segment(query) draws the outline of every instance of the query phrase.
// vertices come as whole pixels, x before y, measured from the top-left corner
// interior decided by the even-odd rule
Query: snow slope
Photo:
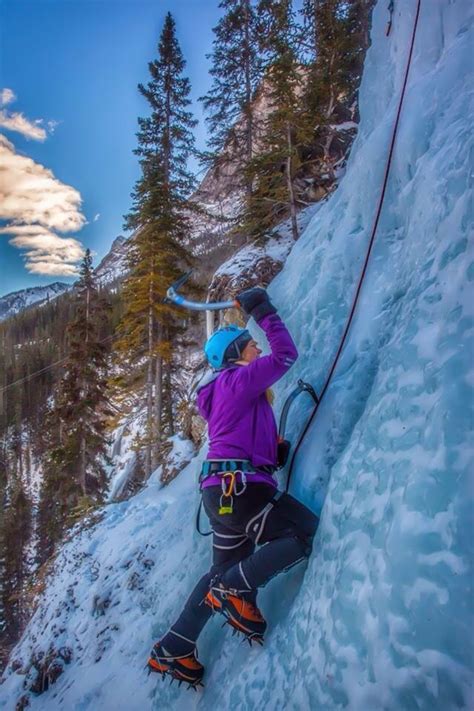
[[[20,671],[7,670],[0,707],[11,709],[35,671],[27,669],[31,654],[62,646],[71,649],[72,659],[52,688],[31,701],[31,710],[142,711],[149,709],[259,709],[389,711],[472,709],[473,705],[472,488],[468,473],[472,471],[473,303],[472,193],[469,183],[470,115],[472,111],[472,86],[467,75],[472,64],[473,8],[470,0],[424,0],[410,80],[384,210],[355,321],[334,379],[298,459],[292,492],[319,511],[325,500],[313,554],[307,566],[269,583],[259,600],[270,624],[264,649],[248,649],[212,620],[200,640],[199,653],[207,668],[205,689],[199,695],[144,675],[148,649],[177,614],[194,582],[209,564],[209,542],[192,533],[197,471],[203,451],[168,488],[160,489],[156,475],[145,490],[131,500],[106,507],[101,524],[73,536],[58,555],[55,574],[13,657]],[[344,178],[337,192],[315,215],[270,289],[300,348],[300,359],[277,391],[279,403],[299,376],[321,388],[341,333],[359,275],[379,193],[414,18],[415,0],[397,1],[392,35],[385,38],[386,0],[377,4],[361,90],[361,123]],[[301,430],[311,403],[301,401],[292,410],[291,435]]]

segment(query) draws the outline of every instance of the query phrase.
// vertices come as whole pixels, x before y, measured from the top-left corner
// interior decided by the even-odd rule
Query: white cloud
[[[83,256],[84,250],[80,242],[73,238],[66,238],[50,233],[48,234],[21,234],[10,240],[10,244],[22,249],[26,249],[25,258],[27,260],[28,270],[32,273],[40,274],[72,276],[77,274],[77,263]]]
[[[17,112],[12,112],[2,109],[0,112],[0,126],[7,130],[16,132],[21,134],[27,138],[36,140],[43,141],[47,138],[48,133],[53,134],[59,122],[52,120],[46,121],[46,129],[44,119],[39,119],[31,121],[21,113]],[[18,98],[10,88],[5,88],[0,90],[0,107],[4,107],[13,102]]]
[[[0,127],[12,131],[18,132],[28,138],[41,141],[45,140],[47,136],[47,132],[42,126],[43,120],[41,119],[31,122],[20,113],[9,113],[6,111],[0,110]]]
[[[38,224],[63,232],[67,232],[81,229],[85,223],[85,218],[80,211],[82,200],[79,192],[72,187],[60,182],[50,170],[26,156],[16,153],[14,146],[5,137],[0,135],[0,163],[2,167],[0,174],[0,219],[11,221],[15,224]]]
[[[50,170],[27,157],[16,153],[14,146],[0,133],[0,219],[10,223],[0,229],[0,233],[14,235],[9,243],[25,251],[26,268],[32,273],[41,274],[71,276],[77,273],[77,265],[85,250],[76,238],[60,236],[54,232],[66,233],[80,230],[87,221],[81,211],[82,200],[79,192],[72,187],[60,182]]]
[[[93,221],[93,222],[97,222],[100,218],[101,214],[99,213],[98,213],[94,216]]]
[[[1,106],[5,106],[10,103],[15,101],[16,100],[16,96],[12,90],[8,88],[5,88],[0,90],[0,104]]]

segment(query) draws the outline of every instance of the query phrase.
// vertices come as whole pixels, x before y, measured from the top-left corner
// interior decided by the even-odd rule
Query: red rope
[[[321,402],[329,386],[345,344],[353,319],[366,273],[377,231],[386,192],[398,129],[408,81],[417,29],[421,6],[421,0],[417,0],[417,6],[407,63],[398,107],[389,150],[380,197],[363,266],[347,321],[336,353],[327,377],[319,397],[319,401],[315,406],[297,443],[290,462],[286,491],[288,491],[295,457],[315,417]]]

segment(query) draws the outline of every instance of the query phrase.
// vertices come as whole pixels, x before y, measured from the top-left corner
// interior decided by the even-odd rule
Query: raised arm
[[[277,314],[264,289],[257,288],[244,291],[237,298],[242,307],[249,315],[253,316],[266,335],[272,352],[255,360],[247,366],[243,366],[233,371],[229,383],[235,395],[241,394],[248,398],[256,397],[280,379],[289,369],[297,359],[298,353],[295,345],[284,323]]]

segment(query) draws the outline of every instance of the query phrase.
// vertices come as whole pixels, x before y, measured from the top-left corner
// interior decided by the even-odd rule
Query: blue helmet
[[[215,331],[205,344],[204,351],[210,365],[213,369],[218,369],[225,367],[226,363],[230,363],[239,359],[244,348],[252,339],[248,330],[241,328],[233,324],[231,324]]]

